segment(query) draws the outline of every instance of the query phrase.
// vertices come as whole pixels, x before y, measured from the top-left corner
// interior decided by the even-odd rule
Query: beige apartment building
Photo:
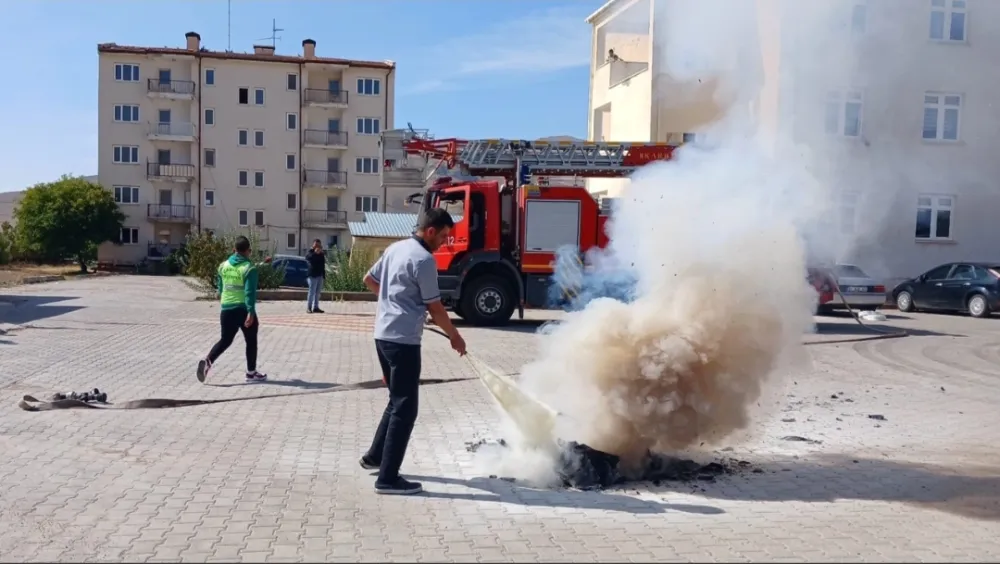
[[[589,127],[589,139],[610,141],[711,142],[711,126],[727,103],[709,81],[678,80],[668,69],[667,58],[676,64],[684,40],[696,41],[699,34],[729,37],[732,66],[753,89],[748,104],[735,106],[748,115],[759,133],[773,139],[776,152],[792,149],[818,155],[815,174],[835,188],[837,211],[829,238],[842,240],[837,260],[854,263],[888,280],[917,275],[938,264],[959,260],[1000,261],[1000,228],[993,217],[1000,206],[1000,161],[994,155],[1000,136],[1000,104],[995,103],[1000,81],[1000,4],[994,0],[818,0],[814,2],[763,0],[723,3],[729,12],[714,19],[721,30],[670,19],[671,12],[686,4],[672,0],[612,0],[587,19],[593,30]],[[627,181],[598,179],[590,183],[591,192],[615,196]]]
[[[112,192],[128,218],[119,243],[102,245],[100,260],[126,262],[164,256],[183,242],[190,230],[256,229],[280,253],[300,253],[317,237],[329,246],[350,247],[349,221],[362,220],[365,212],[386,210],[380,176],[379,133],[394,126],[394,62],[359,61],[316,56],[316,41],[305,39],[299,56],[278,55],[272,46],[254,46],[253,54],[203,49],[199,34],[190,31],[184,49],[99,44],[99,182]]]

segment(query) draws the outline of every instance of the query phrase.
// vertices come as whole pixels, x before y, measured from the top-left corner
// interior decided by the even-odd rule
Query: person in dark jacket
[[[324,285],[326,269],[325,254],[320,240],[316,238],[313,242],[312,247],[307,253],[305,257],[308,264],[308,284],[307,313],[325,313],[319,307],[321,292]]]

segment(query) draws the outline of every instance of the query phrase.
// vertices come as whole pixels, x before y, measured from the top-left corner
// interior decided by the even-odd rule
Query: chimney
[[[303,55],[305,59],[315,59],[315,50],[316,42],[311,39],[306,39],[302,41],[303,51]]]
[[[192,31],[185,34],[186,40],[186,48],[191,51],[198,51],[200,48],[200,35],[197,33]]]
[[[275,47],[267,45],[254,45],[253,47],[255,55],[274,55]]]

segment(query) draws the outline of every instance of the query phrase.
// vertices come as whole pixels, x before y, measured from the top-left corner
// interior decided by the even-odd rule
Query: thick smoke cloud
[[[649,165],[635,174],[618,202],[609,231],[610,247],[587,257],[591,268],[585,273],[563,255],[555,280],[576,290],[578,307],[561,323],[544,328],[538,360],[524,367],[520,380],[524,389],[562,413],[555,435],[622,456],[625,463],[637,464],[649,449],[666,453],[714,443],[749,426],[758,400],[771,384],[777,367],[800,352],[802,334],[810,329],[816,296],[805,280],[807,260],[835,252],[824,248],[832,202],[830,186],[816,176],[817,153],[796,147],[789,132],[767,116],[783,78],[768,63],[769,50],[790,48],[767,43],[766,34],[781,33],[758,9],[778,7],[778,1],[656,1],[655,82],[676,85],[676,92],[700,92],[701,99],[679,97],[659,102],[663,112],[701,112],[708,117],[692,128],[709,139],[710,148],[682,147],[672,162]],[[829,14],[848,3],[823,1],[797,19],[796,44],[804,55],[826,43],[831,30]],[[710,85],[709,98],[716,112],[704,112],[705,85]],[[815,66],[786,64],[780,70],[786,73]],[[809,34],[812,25],[814,44],[801,43]]]

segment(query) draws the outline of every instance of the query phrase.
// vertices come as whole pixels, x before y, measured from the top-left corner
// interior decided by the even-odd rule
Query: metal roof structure
[[[365,212],[363,221],[357,222],[348,222],[349,231],[353,237],[404,238],[412,235],[415,230],[418,214],[370,212]]]
[[[408,237],[415,232],[418,214],[371,212],[365,212],[364,221],[356,222],[348,222],[349,233],[354,237],[393,238],[400,239]],[[460,222],[463,216],[453,215],[452,217],[455,222]]]

